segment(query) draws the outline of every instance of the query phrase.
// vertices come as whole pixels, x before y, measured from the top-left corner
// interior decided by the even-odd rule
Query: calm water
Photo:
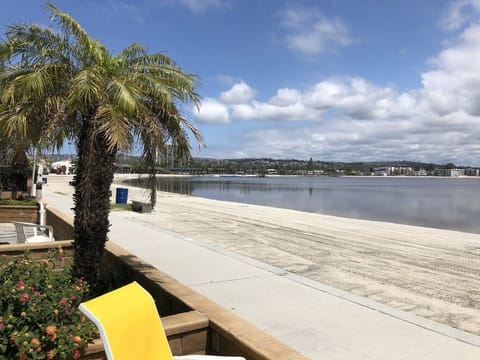
[[[473,178],[423,178],[389,177],[275,177],[258,178],[238,177],[197,177],[177,178],[159,178],[158,190],[179,193],[214,199],[284,208],[347,217],[457,230],[476,233],[480,232],[480,180]],[[136,179],[136,185],[142,186]]]

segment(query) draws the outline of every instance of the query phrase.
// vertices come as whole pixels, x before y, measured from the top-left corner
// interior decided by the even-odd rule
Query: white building
[[[58,173],[61,172],[62,174],[68,175],[72,173],[73,165],[72,167],[72,162],[69,158],[68,160],[66,160],[54,162],[51,165],[51,169]],[[63,174],[62,170],[63,168],[65,171]]]
[[[435,173],[437,176],[448,177],[456,177],[465,176],[465,169],[437,169],[436,168]]]

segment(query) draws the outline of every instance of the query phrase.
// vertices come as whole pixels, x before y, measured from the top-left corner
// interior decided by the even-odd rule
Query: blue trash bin
[[[126,188],[117,188],[116,191],[116,204],[126,204],[128,199],[128,189]]]
[[[42,177],[42,180],[43,184],[47,184],[48,180],[48,178],[46,177]]]

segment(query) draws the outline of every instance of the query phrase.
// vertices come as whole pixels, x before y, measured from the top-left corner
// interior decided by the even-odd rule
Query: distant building
[[[388,175],[391,176],[412,176],[414,172],[412,167],[389,167],[388,170]]]
[[[378,168],[373,168],[373,175],[376,176],[388,176],[388,168],[386,167],[376,167]]]
[[[435,171],[435,175],[437,176],[446,177],[456,177],[465,176],[465,169],[436,169]]]
[[[426,170],[424,169],[420,169],[418,170],[413,172],[413,175],[416,176],[427,176],[428,174]]]
[[[71,159],[67,159],[69,160],[65,160],[54,162],[51,165],[51,169],[55,171],[56,173],[61,174],[68,175],[74,173],[74,166],[72,163]]]
[[[115,164],[115,167],[114,172],[117,173],[121,173],[128,174],[132,173],[132,168],[130,165],[126,164]]]
[[[469,169],[465,169],[465,176],[472,176],[479,177],[480,175],[480,169],[472,168],[467,168]]]

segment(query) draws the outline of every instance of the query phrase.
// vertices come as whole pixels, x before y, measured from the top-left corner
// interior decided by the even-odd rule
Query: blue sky
[[[326,0],[322,1],[242,0],[58,0],[53,3],[76,18],[92,37],[99,39],[115,54],[134,41],[145,45],[150,52],[163,52],[174,59],[183,69],[199,75],[202,104],[198,110],[187,106],[181,110],[201,130],[207,147],[201,150],[193,143],[194,156],[223,158],[262,157],[349,161],[394,160],[411,160],[443,163],[452,162],[458,165],[480,165],[480,0]],[[31,0],[18,1],[3,0],[0,22],[3,26],[23,21],[51,25],[43,1]]]

